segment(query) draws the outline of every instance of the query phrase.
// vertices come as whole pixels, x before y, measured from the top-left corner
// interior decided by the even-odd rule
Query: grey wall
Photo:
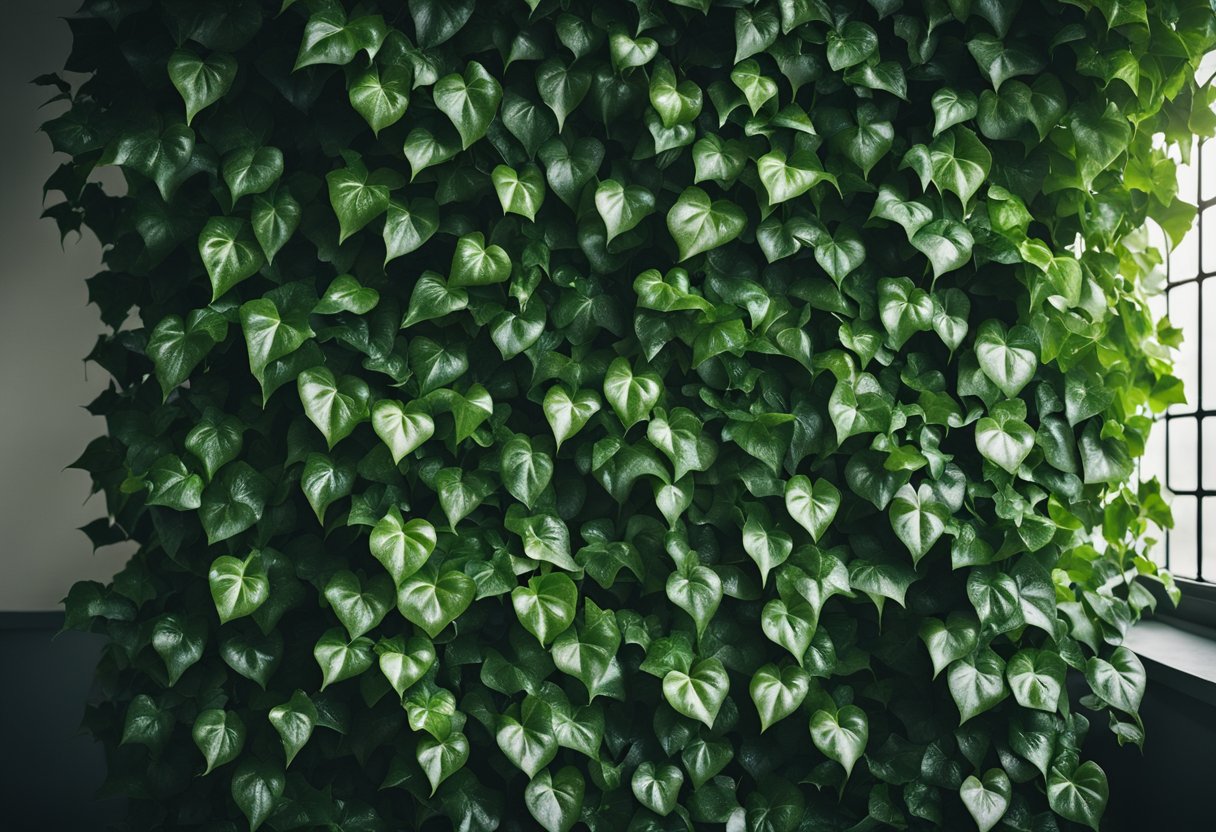
[[[56,157],[38,126],[63,105],[39,108],[50,93],[28,83],[32,77],[61,68],[70,48],[69,28],[60,18],[75,11],[80,0],[5,0],[5,22],[0,28],[0,167],[4,172],[4,187],[0,189],[0,251],[4,252],[4,268],[0,272],[0,611],[56,609],[73,581],[84,579],[107,580],[125,561],[130,549],[115,546],[92,555],[90,542],[77,528],[105,513],[101,497],[87,501],[90,482],[85,472],[62,469],[76,458],[90,439],[104,432],[104,423],[82,409],[105,385],[105,372],[82,362],[102,328],[95,307],[88,306],[85,279],[100,270],[100,247],[93,235],[70,236],[62,248],[54,221],[40,219],[43,182],[65,157]]]

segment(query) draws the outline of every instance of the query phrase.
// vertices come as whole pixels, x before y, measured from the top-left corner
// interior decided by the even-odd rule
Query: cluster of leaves
[[[45,75],[69,108],[44,128],[68,160],[46,185],[67,198],[47,211],[66,232],[89,226],[107,248],[89,292],[109,328],[90,356],[114,382],[89,408],[109,425],[77,462],[104,494],[109,515],[84,529],[98,546],[133,539],[140,549],[112,584],[78,583],[66,600],[68,625],[109,634],[100,673],[107,695],[87,721],[110,748],[110,788],[130,795],[134,828],[639,830],[1097,829],[1109,784],[1082,748],[1089,725],[1072,700],[1105,714],[1121,742],[1140,743],[1144,669],[1120,639],[1153,599],[1142,578],[1173,586],[1143,554],[1154,528],[1171,522],[1155,482],[1129,485],[1153,415],[1181,397],[1169,360],[1179,333],[1148,310],[1160,258],[1147,244],[1148,219],[1177,241],[1196,211],[1176,199],[1172,149],[1214,129],[1213,88],[1196,86],[1194,68],[1216,40],[1216,18],[1207,0],[759,0],[117,0],[90,0],[77,20],[67,70],[89,74],[77,88]],[[97,166],[120,165],[128,191],[111,196],[89,176]]]

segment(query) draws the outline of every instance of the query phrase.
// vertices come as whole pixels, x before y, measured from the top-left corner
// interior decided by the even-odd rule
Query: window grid
[[[1164,458],[1157,467],[1164,467],[1164,488],[1170,496],[1175,516],[1175,528],[1164,533],[1164,565],[1179,577],[1204,582],[1211,581],[1216,565],[1204,542],[1205,520],[1216,523],[1216,471],[1205,455],[1205,429],[1216,425],[1216,413],[1204,390],[1206,340],[1204,297],[1216,269],[1205,245],[1205,238],[1216,234],[1216,199],[1204,178],[1205,161],[1212,167],[1216,159],[1204,159],[1216,149],[1216,144],[1211,140],[1197,142],[1190,164],[1179,167],[1179,196],[1192,195],[1198,207],[1193,246],[1187,240],[1165,258],[1166,279],[1165,306],[1172,322],[1183,329],[1184,347],[1179,362],[1188,404],[1172,406],[1163,416]],[[1214,227],[1205,230],[1210,213]],[[1216,458],[1216,446],[1206,450]]]

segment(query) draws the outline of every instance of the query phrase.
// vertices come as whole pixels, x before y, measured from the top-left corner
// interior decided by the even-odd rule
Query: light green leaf
[[[1015,398],[1033,377],[1038,367],[1038,342],[1030,328],[1019,325],[1008,331],[999,321],[989,320],[981,324],[976,336],[975,349],[981,371],[1009,398]]]
[[[919,634],[927,647],[933,666],[934,678],[955,661],[971,654],[978,644],[979,625],[975,617],[967,613],[955,611],[950,613],[944,623],[939,618],[929,617],[920,625]]]
[[[688,563],[670,574],[666,583],[666,592],[669,599],[692,617],[699,638],[716,612],[723,596],[723,589],[721,580],[715,571],[709,567],[698,564]]]
[[[275,147],[264,146],[255,148],[242,148],[234,151],[225,157],[222,169],[223,178],[228,187],[234,204],[244,196],[265,193],[278,181],[284,170],[283,152]]]
[[[510,595],[519,622],[545,646],[572,625],[574,620],[578,598],[578,591],[573,581],[563,573],[556,572],[531,578],[526,586],[517,587]]]
[[[667,227],[677,246],[680,261],[726,244],[740,235],[747,224],[743,209],[726,199],[713,200],[700,187],[690,186],[681,193],[667,215]]]
[[[716,658],[706,658],[695,662],[688,672],[673,669],[664,676],[662,684],[664,699],[678,712],[711,728],[729,691],[729,679],[721,661]]]
[[[449,271],[448,282],[449,287],[482,286],[506,282],[511,273],[511,261],[506,251],[496,244],[486,245],[484,235],[480,232],[474,232],[463,236],[458,240]]]
[[[220,298],[236,285],[257,273],[266,262],[259,244],[247,222],[237,217],[213,217],[207,222],[199,236],[198,250],[209,276],[212,287],[212,302]]]
[[[1109,705],[1133,715],[1137,713],[1146,688],[1146,676],[1144,668],[1136,654],[1123,645],[1115,649],[1108,660],[1095,656],[1090,658],[1085,667],[1086,679],[1094,693]]]
[[[813,482],[805,475],[797,475],[786,482],[784,492],[785,505],[790,516],[808,531],[814,541],[818,542],[832,522],[840,505],[841,496],[839,490],[828,480],[821,478]]]
[[[939,500],[928,483],[922,483],[916,490],[909,484],[904,485],[895,495],[890,508],[890,520],[896,535],[911,553],[915,565],[942,535],[951,516],[950,508]]]
[[[364,636],[348,640],[342,628],[338,627],[326,631],[319,639],[314,647],[314,657],[322,672],[321,691],[332,684],[360,675],[370,668],[374,660],[372,641]]]
[[[1005,662],[992,648],[983,648],[972,656],[960,658],[950,666],[947,676],[949,690],[960,712],[960,725],[975,716],[996,706],[1009,694],[1004,681]]]
[[[661,817],[666,817],[675,809],[684,780],[684,774],[677,766],[670,764],[659,764],[647,761],[636,767],[631,779],[631,789],[638,802],[648,809]]]
[[[294,759],[308,742],[320,716],[315,705],[304,691],[296,690],[287,702],[271,709],[267,717],[279,736],[285,755],[285,767],[289,767]]]
[[[177,48],[170,56],[168,62],[168,74],[173,85],[182,97],[186,108],[186,124],[190,125],[194,117],[202,110],[220,100],[230,88],[237,74],[238,64],[232,55],[214,52],[203,59],[189,49]]]
[[[376,646],[379,668],[396,693],[401,696],[424,677],[437,660],[437,655],[433,644],[427,637],[418,635],[408,639],[398,638],[383,640]]]
[[[385,265],[398,258],[415,251],[431,238],[438,229],[440,220],[438,206],[433,200],[423,197],[418,197],[408,201],[395,199],[389,200],[383,231],[386,252],[384,261]]]
[[[1001,768],[993,768],[984,773],[982,780],[974,775],[969,776],[960,787],[960,798],[977,825],[979,832],[989,832],[996,825],[1009,809],[1012,795],[1012,785],[1008,775]]]
[[[270,594],[270,584],[259,553],[255,550],[243,559],[225,555],[218,557],[212,562],[208,575],[211,595],[221,622],[226,623],[234,619],[250,615],[268,599]]]
[[[528,164],[519,172],[506,165],[497,165],[492,172],[491,178],[504,213],[514,213],[533,221],[543,202],[545,193],[544,178],[539,168],[533,164]]]
[[[390,197],[390,190],[401,182],[396,173],[381,169],[370,173],[364,164],[356,158],[350,158],[346,167],[333,170],[326,175],[330,203],[338,219],[340,231],[338,242],[342,243],[388,209]]]
[[[306,414],[326,439],[329,449],[351,434],[358,425],[370,418],[369,408],[370,392],[366,382],[355,376],[336,377],[332,371],[325,367],[317,367],[300,373],[297,379],[300,399]]]
[[[781,668],[774,664],[766,664],[753,674],[749,687],[749,692],[759,715],[762,733],[774,724],[796,712],[806,698],[810,689],[811,675],[800,667],[791,665]]]
[[[433,567],[428,565],[400,583],[397,599],[398,609],[405,618],[418,626],[433,639],[449,624],[462,614],[472,603],[476,589],[474,581],[462,572],[451,570],[440,573]]]
[[[196,718],[192,730],[192,736],[195,744],[204,757],[206,763],[205,776],[215,769],[232,761],[239,756],[245,743],[246,728],[238,712],[218,708],[201,711]]]
[[[788,159],[783,151],[775,149],[757,159],[757,167],[760,179],[766,190],[770,204],[775,205],[803,195],[820,182],[826,181],[839,188],[836,178],[832,173],[824,171],[817,157],[809,150],[796,152]]]
[[[1024,420],[1026,416],[1026,406],[1023,400],[1011,400],[995,405],[988,416],[978,420],[975,427],[976,447],[983,456],[1011,474],[1016,475],[1023,462],[1035,446],[1035,432]]]
[[[479,63],[470,60],[462,74],[453,73],[438,80],[433,87],[433,97],[436,107],[447,115],[461,136],[462,149],[466,149],[485,135],[497,111],[502,97],[502,88],[498,81]]]
[[[848,778],[857,760],[865,751],[869,736],[868,718],[862,709],[853,705],[847,705],[834,712],[822,709],[815,711],[810,720],[810,732],[813,743],[823,754],[842,765]]]
[[[395,64],[382,68],[373,64],[350,79],[348,93],[351,105],[365,120],[377,136],[385,128],[399,121],[407,111],[413,80],[413,73],[408,64]]]
[[[634,228],[646,217],[654,212],[656,203],[654,195],[640,186],[632,185],[627,187],[616,181],[609,179],[600,183],[595,192],[595,207],[607,230],[606,243],[610,243],[613,239]]]
[[[585,789],[584,777],[579,770],[571,766],[565,766],[552,776],[547,769],[538,773],[524,788],[524,802],[533,818],[548,832],[569,832],[579,819],[582,811]]]
[[[1054,650],[1047,648],[1042,649],[1024,648],[1013,655],[1007,663],[1006,677],[1015,698],[1022,707],[1055,713],[1063,691],[1067,667],[1062,658]]]
[[[1068,820],[1088,826],[1097,832],[1102,815],[1108,802],[1109,788],[1105,772],[1093,761],[1084,761],[1070,773],[1057,767],[1052,769],[1047,779],[1047,795],[1050,808],[1058,815]]]
[[[418,741],[415,751],[417,760],[431,786],[432,796],[445,780],[465,765],[470,755],[469,742],[463,733],[454,731],[442,740],[438,740],[430,736],[423,737]]]

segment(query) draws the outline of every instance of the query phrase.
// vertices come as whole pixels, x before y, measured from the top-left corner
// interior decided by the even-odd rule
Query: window
[[[1206,139],[1193,146],[1189,163],[1179,167],[1179,197],[1199,207],[1197,222],[1178,247],[1168,256],[1166,264],[1166,290],[1160,308],[1183,333],[1184,342],[1177,356],[1176,374],[1183,381],[1188,402],[1170,407],[1151,436],[1142,472],[1147,476],[1158,476],[1171,502],[1176,526],[1157,549],[1156,556],[1176,577],[1207,583],[1216,582],[1216,139]]]

